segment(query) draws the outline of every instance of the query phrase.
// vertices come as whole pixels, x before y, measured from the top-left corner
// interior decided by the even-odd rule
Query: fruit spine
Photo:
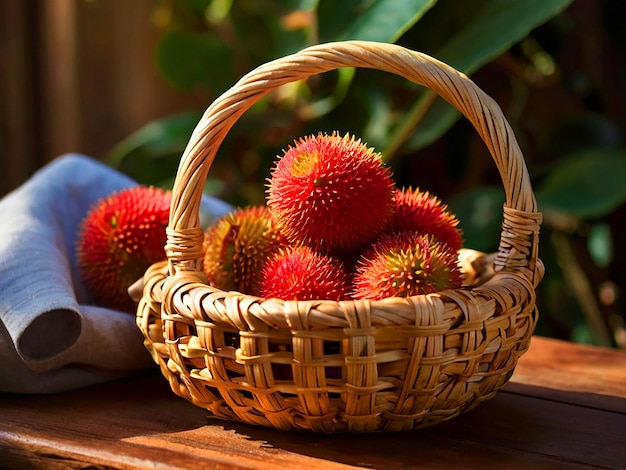
[[[394,185],[391,172],[383,163],[380,155],[355,138],[348,135],[341,137],[336,133],[329,135],[321,134],[304,138],[288,149],[272,170],[269,183],[267,203],[278,226],[292,243],[302,243],[322,252],[333,253],[358,250],[374,239],[390,222],[394,208]]]
[[[128,288],[143,275],[145,271],[151,264],[165,259],[166,227],[168,223],[171,199],[171,192],[159,188],[143,186],[137,186],[114,193],[95,202],[80,225],[77,246],[77,264],[85,285],[97,304],[122,311],[134,313],[135,304],[128,294]]]
[[[458,251],[464,243],[457,219],[437,197],[417,189],[397,189],[380,156],[354,137],[333,134],[302,137],[279,158],[271,172],[268,186],[266,207],[250,207],[238,209],[213,226],[206,232],[204,269],[210,284],[223,290],[235,290],[265,298],[276,297],[286,300],[343,299],[380,299],[392,296],[405,297],[461,287],[461,273],[458,263]]]

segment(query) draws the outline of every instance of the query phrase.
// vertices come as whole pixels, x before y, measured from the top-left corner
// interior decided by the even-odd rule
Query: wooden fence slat
[[[113,146],[149,121],[190,109],[204,109],[209,103],[206,92],[174,90],[160,77],[154,59],[154,50],[161,32],[151,21],[155,0],[108,0],[104,2],[65,0],[0,1],[0,48],[2,73],[0,77],[0,159],[7,170],[0,180],[0,197],[21,184],[37,169],[61,154],[69,152],[78,152],[101,159]]]

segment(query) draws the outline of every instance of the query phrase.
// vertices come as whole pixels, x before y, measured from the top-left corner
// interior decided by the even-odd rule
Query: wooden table
[[[71,392],[45,396],[0,395],[0,468],[197,468],[264,469],[321,468],[329,470],[355,468],[395,469],[405,468],[558,469],[599,468],[626,469],[626,353],[535,337],[528,353],[522,358],[510,383],[492,399],[460,417],[426,429],[400,433],[357,435],[320,435],[289,433],[209,418],[206,412],[175,396],[164,379],[155,374]]]

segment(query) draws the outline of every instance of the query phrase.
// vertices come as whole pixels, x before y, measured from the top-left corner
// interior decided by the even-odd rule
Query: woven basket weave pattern
[[[535,288],[544,272],[537,255],[540,218],[523,157],[512,131],[497,104],[464,75],[426,55],[388,44],[349,41],[316,46],[260,66],[244,77],[209,107],[197,126],[182,157],[174,188],[166,250],[168,260],[150,267],[144,278],[144,294],[138,306],[137,323],[145,337],[145,344],[175,393],[223,418],[287,430],[306,430],[325,433],[347,432],[398,431],[427,426],[451,418],[492,397],[509,379],[520,357],[527,349],[536,323]],[[493,157],[502,177],[506,198],[499,249],[494,262],[495,275],[481,286],[407,298],[343,301],[298,301],[266,300],[236,292],[224,292],[208,286],[202,271],[203,230],[199,226],[199,208],[204,182],[222,140],[238,118],[258,100],[281,85],[341,67],[371,68],[393,73],[431,89],[458,109],[474,125]]]

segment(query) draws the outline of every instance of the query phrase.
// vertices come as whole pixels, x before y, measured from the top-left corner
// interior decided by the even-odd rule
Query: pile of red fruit
[[[321,134],[302,139],[277,160],[269,181],[267,205],[238,208],[220,219],[206,230],[204,244],[204,268],[209,284],[222,290],[233,290],[262,297],[289,300],[313,300],[378,299],[395,296],[404,297],[460,287],[462,278],[457,256],[463,242],[457,220],[440,200],[424,191],[396,188],[391,173],[378,154],[353,137]],[[82,222],[77,249],[77,260],[82,277],[96,304],[134,313],[135,305],[128,293],[128,288],[141,277],[149,266],[166,258],[164,249],[172,192],[145,186],[138,186],[111,195],[97,202]]]
[[[222,290],[233,290],[262,297],[289,300],[311,300],[380,299],[393,296],[404,297],[456,288],[461,285],[462,277],[458,262],[458,252],[463,242],[457,219],[439,199],[424,191],[396,188],[390,171],[384,164],[380,155],[353,137],[321,134],[302,139],[288,149],[272,170],[268,188],[267,206],[242,207],[223,217],[206,231],[204,246],[204,270],[210,284]]]

